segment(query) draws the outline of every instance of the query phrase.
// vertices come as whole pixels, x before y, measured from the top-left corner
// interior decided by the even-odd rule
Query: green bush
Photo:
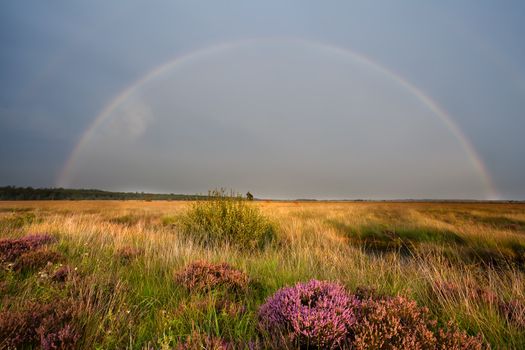
[[[272,240],[275,234],[275,229],[274,225],[271,221],[261,214],[259,209],[238,195],[233,194],[227,195],[224,190],[216,190],[210,192],[207,200],[195,202],[187,213],[180,220],[182,232],[191,237],[198,242],[207,245],[214,245],[220,243],[227,243],[240,248],[251,250],[263,247],[264,245]]]

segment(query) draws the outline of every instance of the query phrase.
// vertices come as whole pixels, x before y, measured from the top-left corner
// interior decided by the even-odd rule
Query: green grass
[[[380,294],[405,295],[430,308],[433,315],[443,324],[451,318],[470,334],[481,333],[494,348],[525,349],[525,333],[500,315],[496,308],[461,294],[456,297],[436,296],[432,288],[437,282],[444,281],[460,286],[486,287],[502,300],[525,300],[523,261],[518,259],[525,251],[525,237],[515,230],[500,233],[500,228],[477,219],[461,217],[460,212],[472,212],[481,217],[512,217],[516,220],[523,220],[525,209],[521,207],[460,207],[443,205],[435,208],[422,208],[417,205],[353,204],[323,204],[253,203],[232,201],[225,204],[227,209],[242,204],[242,210],[256,209],[257,219],[262,218],[273,224],[273,243],[247,250],[240,247],[228,235],[234,225],[228,214],[222,216],[222,202],[210,210],[212,227],[224,225],[213,244],[201,244],[200,232],[192,235],[191,230],[181,229],[185,216],[196,208],[191,204],[168,203],[159,208],[156,203],[129,204],[108,214],[102,209],[96,211],[86,203],[80,203],[66,214],[60,212],[66,205],[47,210],[46,215],[37,214],[15,228],[9,218],[23,216],[29,212],[3,211],[0,220],[2,238],[21,236],[29,233],[48,232],[56,234],[60,240],[51,247],[66,256],[63,263],[77,269],[77,277],[61,284],[42,276],[41,272],[55,270],[59,263],[22,274],[5,268],[0,269],[0,303],[7,300],[21,307],[28,300],[50,301],[65,298],[77,301],[82,312],[79,321],[84,331],[79,347],[85,349],[133,349],[175,347],[194,333],[202,333],[244,343],[257,337],[257,310],[262,303],[279,288],[311,279],[338,280],[351,290],[359,286],[374,287]],[[195,260],[226,262],[248,274],[251,279],[249,291],[235,298],[218,290],[211,293],[190,293],[175,282],[174,273]],[[143,252],[135,258],[125,262],[117,256],[122,247],[133,247]],[[243,306],[244,312],[232,313],[217,307],[226,299]],[[456,218],[448,223],[437,219],[436,212],[442,217]],[[492,259],[503,259],[499,264],[484,265]],[[208,210],[197,213],[207,218]],[[367,248],[377,244],[373,252]]]

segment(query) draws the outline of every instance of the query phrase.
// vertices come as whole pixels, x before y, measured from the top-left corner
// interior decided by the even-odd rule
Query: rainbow
[[[104,107],[85,131],[72,151],[59,174],[55,185],[62,187],[67,187],[71,181],[71,174],[77,158],[81,151],[91,138],[94,133],[111,115],[115,109],[123,103],[135,92],[151,80],[169,71],[176,66],[181,66],[197,58],[213,55],[244,45],[251,44],[263,41],[275,40],[303,44],[352,59],[372,69],[395,82],[414,96],[442,121],[452,134],[457,138],[472,164],[480,176],[487,191],[487,196],[491,199],[497,199],[497,191],[492,181],[491,177],[482,160],[470,142],[449,114],[432,99],[412,83],[366,56],[349,49],[299,38],[257,38],[217,44],[179,56],[151,70],[127,87]]]

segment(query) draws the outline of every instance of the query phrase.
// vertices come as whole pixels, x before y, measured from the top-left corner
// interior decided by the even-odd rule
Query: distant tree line
[[[0,188],[0,200],[184,200],[207,199],[206,195],[164,194],[159,194],[139,192],[115,192],[92,189],[75,189],[53,188],[40,188],[24,187],[6,186]]]

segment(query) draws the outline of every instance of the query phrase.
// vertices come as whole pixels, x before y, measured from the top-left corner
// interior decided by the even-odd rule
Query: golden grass
[[[360,286],[374,287],[381,293],[406,295],[429,307],[440,320],[454,319],[471,334],[479,332],[497,348],[522,348],[525,344],[524,330],[518,328],[500,315],[494,306],[470,298],[466,292],[452,298],[435,293],[436,284],[443,281],[459,286],[479,286],[494,292],[502,300],[525,300],[525,276],[523,266],[491,267],[478,262],[462,262],[461,249],[486,246],[505,254],[508,241],[525,246],[525,233],[518,224],[525,221],[525,206],[520,204],[454,203],[291,202],[254,202],[278,227],[276,244],[261,251],[247,253],[226,245],[216,249],[199,246],[179,233],[176,225],[170,224],[190,206],[189,202],[167,201],[24,201],[20,202],[0,202],[0,221],[32,213],[37,219],[15,229],[9,225],[0,226],[1,238],[41,232],[56,234],[60,239],[59,249],[69,258],[69,263],[81,271],[82,278],[64,290],[54,291],[84,300],[86,334],[81,345],[85,348],[131,348],[173,346],[178,336],[184,337],[197,330],[236,339],[247,339],[254,335],[254,312],[265,297],[280,287],[313,278],[340,281],[350,289]],[[208,324],[212,316],[208,315],[202,319],[190,313],[182,318],[173,314],[189,297],[174,284],[174,273],[195,259],[229,263],[246,272],[262,286],[262,291],[246,300],[250,312],[244,318],[221,322],[219,327]],[[371,226],[380,225],[396,230],[425,228],[435,235],[451,231],[466,241],[463,245],[452,246],[426,242],[419,243],[417,250],[407,256],[398,251],[370,252],[355,243],[353,230]],[[44,292],[35,290],[46,285],[35,277],[12,282],[25,298],[37,297]],[[118,250],[127,247],[140,249],[144,253],[128,265],[122,265],[114,256]],[[440,249],[448,249],[454,252],[452,261]],[[514,227],[501,217],[517,223]]]

